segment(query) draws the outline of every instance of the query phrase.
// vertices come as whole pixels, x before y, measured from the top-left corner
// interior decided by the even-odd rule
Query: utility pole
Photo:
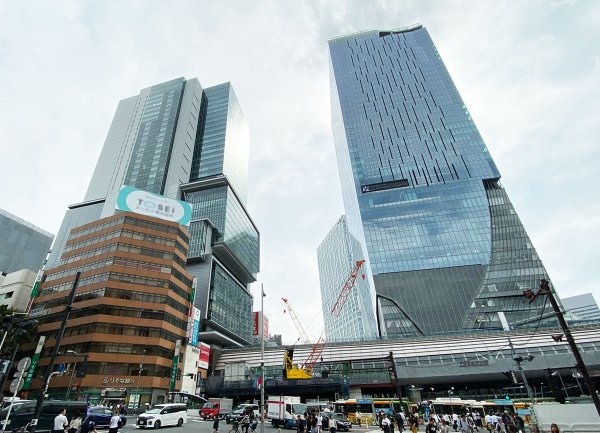
[[[553,292],[547,280],[542,279],[540,283],[540,289],[534,294],[532,290],[527,290],[523,292],[523,295],[527,297],[532,303],[539,295],[546,295],[554,310],[562,330],[567,339],[568,343],[576,361],[576,366],[582,374],[584,381],[598,413],[600,416],[600,401],[587,369],[580,354],[576,344],[562,312],[557,302]],[[556,341],[560,341],[560,335]]]
[[[531,406],[530,413],[532,421],[536,431],[538,431],[538,422],[533,405],[536,403],[535,398],[527,380],[525,373],[521,365],[521,361],[526,360],[521,356],[517,356],[510,336],[507,336],[508,340],[511,351],[511,355],[516,364],[522,380],[525,385],[528,396],[531,402]],[[499,318],[502,324],[503,330],[509,332],[511,331],[510,326],[506,317],[503,311],[498,313]],[[533,359],[532,355],[529,360]],[[532,427],[532,431],[534,430]]]
[[[40,391],[40,395],[37,400],[36,406],[31,420],[30,433],[35,433],[37,426],[37,424],[45,397],[45,393],[48,387],[55,361],[60,349],[60,344],[64,334],[67,322],[69,318],[75,294],[79,281],[81,273],[79,270],[75,277],[71,291],[66,304],[63,317],[52,353],[51,354],[48,365],[42,380]]]
[[[265,295],[263,285],[261,282],[261,309],[260,328],[258,334],[260,335],[261,343],[261,385],[260,390],[261,394],[260,411],[260,421],[261,419],[260,433],[264,433],[264,409],[265,391],[264,393],[265,385],[264,362],[264,299]]]

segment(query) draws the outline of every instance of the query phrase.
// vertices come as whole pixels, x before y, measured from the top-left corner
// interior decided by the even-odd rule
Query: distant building
[[[572,297],[562,298],[563,306],[570,317],[571,315],[573,321],[581,321],[600,322],[600,309],[593,296],[590,292],[585,294],[577,295]]]
[[[23,269],[18,271],[6,274],[0,277],[0,305],[4,305],[16,311],[25,312],[31,296],[31,291],[36,279],[37,272],[27,269]]]
[[[338,316],[332,316],[331,311],[342,289],[358,260],[365,259],[359,242],[349,233],[345,217],[341,216],[317,249],[317,253],[321,293],[326,340],[330,342],[336,342],[374,339],[378,337],[377,324],[375,318],[374,306],[372,301],[373,297],[367,279],[362,277],[365,273],[365,268],[361,269],[353,287],[345,304]]]
[[[50,250],[54,235],[20,218],[15,216],[4,210],[0,209],[0,272],[10,273],[24,269],[28,269],[37,273],[41,269]]]

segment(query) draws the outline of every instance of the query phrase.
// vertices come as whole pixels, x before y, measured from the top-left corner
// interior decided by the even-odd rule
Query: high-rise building
[[[7,274],[3,273],[0,276],[0,304],[19,312],[25,312],[29,303],[32,290],[36,280],[37,273],[28,269],[24,269]]]
[[[180,78],[140,90],[140,94],[120,101],[83,202],[69,206],[47,266],[52,268],[58,264],[71,229],[114,214],[117,197],[122,186],[126,185],[193,204],[188,270],[197,280],[195,306],[201,310],[203,340],[214,344],[239,346],[251,343],[252,297],[247,285],[255,280],[259,267],[259,234],[246,209],[249,139],[248,127],[232,86],[227,83],[203,89],[197,79]]]
[[[374,313],[373,294],[367,279],[362,277],[365,272],[360,272],[343,308],[337,316],[332,315],[331,311],[344,285],[358,260],[362,260],[364,256],[361,246],[357,239],[352,236],[348,230],[344,216],[341,216],[321,243],[317,250],[321,294],[323,309],[325,333],[327,342],[352,341],[378,338],[378,331]]]
[[[54,346],[77,271],[81,272],[70,315],[61,343],[62,356],[56,362],[72,365],[72,369],[61,377],[52,379],[48,393],[56,398],[75,398],[85,395],[91,403],[126,401],[128,397],[132,408],[149,402],[166,402],[171,385],[170,380],[176,341],[186,338],[192,285],[192,277],[185,269],[189,238],[188,230],[176,223],[129,212],[122,212],[117,215],[103,218],[72,230],[66,244],[65,251],[58,266],[46,270],[30,315],[38,320],[38,333],[47,337],[32,387],[39,390],[43,374]],[[178,363],[174,376],[176,390],[180,390],[185,379],[184,366]],[[77,361],[80,369],[85,357],[87,367],[86,377],[80,378],[75,374]],[[194,352],[188,344],[185,352]],[[30,343],[28,348],[32,349],[36,343]],[[190,374],[199,373],[197,367]]]
[[[0,272],[10,273],[24,269],[28,269],[36,273],[41,269],[50,250],[54,235],[4,210],[0,209]]]
[[[563,306],[573,322],[579,322],[583,321],[592,323],[596,323],[600,322],[600,309],[597,304],[592,293],[587,293],[583,294],[562,298]]]
[[[372,30],[329,40],[331,79],[332,122],[348,230],[364,248],[376,294],[376,304],[381,334],[396,337],[503,329],[499,313],[503,312],[511,328],[535,327],[554,322],[540,297],[531,304],[521,294],[525,288],[537,289],[540,279],[548,276],[500,181],[500,174],[492,158],[427,31],[420,24],[408,28],[389,31]]]

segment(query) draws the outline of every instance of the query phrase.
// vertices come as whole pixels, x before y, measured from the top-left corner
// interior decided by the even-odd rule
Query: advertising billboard
[[[177,222],[182,225],[189,226],[191,220],[192,212],[191,204],[159,195],[132,187],[123,185],[120,189],[116,204],[116,209],[124,211],[129,211],[148,216],[151,216],[170,221]]]
[[[198,345],[198,337],[200,321],[200,311],[199,309],[194,307],[194,311],[192,327],[192,335],[190,341],[192,346],[197,347]]]
[[[253,334],[251,334],[255,337],[259,337],[260,318],[261,312],[257,311],[253,312]],[[269,334],[268,329],[268,317],[264,315],[263,332],[263,338],[268,339]]]
[[[208,369],[209,364],[210,350],[210,345],[209,345],[205,343],[200,343],[200,351],[199,355],[198,368],[207,369]]]

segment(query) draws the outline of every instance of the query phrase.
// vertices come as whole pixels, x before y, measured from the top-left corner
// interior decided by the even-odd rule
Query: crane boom
[[[335,318],[339,315],[344,306],[355,283],[356,278],[360,269],[366,260],[358,260],[342,288],[335,303],[330,312]],[[320,357],[325,345],[325,341],[324,330],[319,339],[314,345],[311,352],[301,368],[312,371],[313,367]]]
[[[307,344],[311,343],[295,311],[290,304],[286,298],[281,298],[284,303],[287,307],[291,318],[300,336],[300,340],[304,343]]]

